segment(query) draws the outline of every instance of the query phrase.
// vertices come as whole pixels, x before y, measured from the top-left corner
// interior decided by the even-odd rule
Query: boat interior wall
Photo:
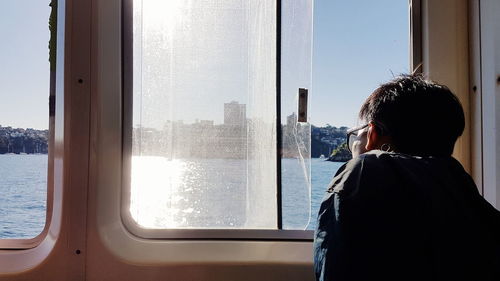
[[[423,30],[422,28],[423,71],[429,78],[443,84],[447,85],[459,98],[465,111],[466,125],[463,135],[456,143],[454,151],[454,155],[462,164],[469,173],[471,170],[470,130],[471,126],[470,118],[471,114],[469,95],[471,91],[469,86],[468,39],[468,0],[462,0],[456,1],[450,0],[440,1],[424,0],[422,3],[422,14]]]
[[[469,86],[471,90],[470,102],[471,114],[470,116],[471,124],[480,124],[471,126],[471,174],[482,195],[484,192],[483,167],[483,147],[482,114],[482,96],[480,62],[481,58],[480,41],[480,28],[479,5],[479,0],[469,1],[469,46]]]
[[[32,247],[2,247],[10,241],[0,242],[0,280],[83,280],[288,280],[314,280],[312,264],[312,241],[284,239],[199,239],[195,240],[171,239],[148,239],[137,237],[126,228],[122,220],[121,211],[123,108],[122,89],[122,0],[59,0],[59,6],[55,133],[53,157],[53,192],[49,192],[50,220],[47,230]],[[496,97],[500,96],[500,20],[500,2],[495,0],[422,0],[421,12],[422,36],[421,44],[423,72],[433,79],[449,86],[459,97],[465,109],[467,118],[466,130],[456,146],[455,155],[480,184],[484,196],[498,208],[500,208],[499,173],[500,145],[496,125],[500,120],[500,102]]]
[[[474,17],[476,22],[475,37],[472,46],[476,46],[476,56],[474,60],[474,71],[473,75],[478,76],[476,81],[481,107],[481,122],[475,125],[482,127],[482,165],[484,197],[498,209],[500,208],[500,193],[499,189],[500,183],[500,137],[498,127],[500,123],[500,98],[500,22],[498,18],[500,11],[500,2],[493,0],[482,0],[480,1],[471,1],[474,6]]]

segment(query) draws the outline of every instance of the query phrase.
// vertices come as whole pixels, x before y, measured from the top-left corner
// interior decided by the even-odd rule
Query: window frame
[[[282,229],[281,171],[281,156],[280,152],[281,144],[281,59],[281,0],[276,0],[276,104],[277,160],[276,164],[277,178],[277,229],[205,229],[201,228],[151,229],[142,227],[131,217],[130,210],[131,185],[130,180],[132,149],[132,121],[133,97],[133,0],[122,0],[122,61],[123,65],[122,72],[122,111],[122,181],[121,218],[124,225],[130,232],[139,237],[153,239],[194,239],[211,240],[215,239],[234,240],[286,240],[313,241],[313,230],[290,230]]]
[[[421,0],[409,0],[409,18],[410,22],[409,39],[409,49],[410,57],[409,55],[410,64],[410,68],[413,73],[422,73],[423,69],[422,44],[422,4]]]
[[[314,230],[290,230],[282,229],[282,183],[281,150],[282,146],[281,109],[281,11],[282,0],[276,0],[277,23],[276,28],[276,58],[277,62],[276,80],[277,156],[276,170],[277,174],[277,229],[202,229],[198,228],[170,229],[151,229],[140,226],[132,217],[130,213],[130,178],[132,142],[132,126],[133,56],[132,43],[133,36],[132,32],[133,26],[133,0],[122,0],[122,61],[123,65],[122,74],[122,111],[122,167],[121,206],[120,215],[125,228],[138,237],[149,239],[183,239],[215,240],[219,239],[230,240],[289,240],[312,241]],[[422,53],[421,0],[409,0],[409,12],[410,28],[409,32],[410,40],[410,51],[409,60],[412,71],[421,72]]]
[[[473,113],[472,120],[474,128],[472,139],[473,148],[472,155],[472,173],[484,198],[498,210],[500,210],[500,181],[499,174],[500,156],[499,145],[500,135],[498,129],[499,116],[498,109],[499,103],[498,99],[500,91],[500,76],[499,71],[500,67],[498,37],[500,33],[497,29],[500,25],[495,15],[500,8],[499,2],[491,1],[470,0],[469,5],[469,58],[470,62],[469,87],[471,91],[471,109]]]

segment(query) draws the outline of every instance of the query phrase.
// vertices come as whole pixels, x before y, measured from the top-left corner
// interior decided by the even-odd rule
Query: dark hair
[[[426,80],[420,75],[403,75],[383,84],[370,95],[362,106],[359,113],[359,118],[374,123],[379,133],[390,136],[397,152],[421,156],[436,156],[451,155],[457,138],[462,134],[465,124],[464,112],[458,98],[445,86]]]

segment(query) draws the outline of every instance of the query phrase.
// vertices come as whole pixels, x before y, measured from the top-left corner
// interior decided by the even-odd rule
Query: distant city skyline
[[[356,116],[360,105],[372,90],[395,75],[409,71],[408,22],[408,2],[397,0],[368,1],[364,0],[343,1],[337,0],[315,0],[314,5],[314,25],[312,71],[312,86],[310,90],[309,109],[310,123],[319,127],[328,124],[335,126],[352,126],[356,124]],[[4,2],[0,14],[0,35],[9,43],[0,45],[0,99],[0,124],[17,128],[48,129],[49,66],[48,57],[48,42],[49,38],[48,19],[50,12],[49,1],[26,0]],[[201,104],[192,107],[192,113],[200,114],[184,121],[191,122],[197,118],[201,120],[212,120],[216,123],[223,123],[224,117],[215,106],[206,106],[206,97]],[[219,97],[228,101],[237,100],[241,103],[249,103],[235,94],[232,98],[226,92]],[[295,89],[285,86],[291,81],[282,81],[284,94],[293,95]],[[284,100],[283,111],[290,112],[294,105]],[[238,89],[236,79],[227,89]],[[286,118],[282,112],[282,119]]]

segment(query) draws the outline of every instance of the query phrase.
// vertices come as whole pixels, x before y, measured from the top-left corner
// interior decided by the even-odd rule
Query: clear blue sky
[[[408,42],[409,34],[408,11],[408,0],[316,0],[314,10],[313,90],[311,105],[311,123],[315,125],[323,125],[328,123],[334,126],[344,125],[351,126],[356,124],[358,110],[368,95],[380,84],[392,78],[392,72],[396,75],[409,70],[409,51]]]
[[[14,1],[2,1],[2,7],[0,11],[0,36],[1,40],[0,49],[0,125],[27,128],[48,129],[49,66],[48,47],[49,32],[48,21],[50,9],[48,0],[16,0]]]
[[[392,78],[392,73],[408,72],[408,0],[343,0],[316,0],[314,8],[314,30],[312,72],[312,90],[309,112],[312,124],[323,126],[327,123],[336,126],[351,126],[355,124],[357,112],[362,102],[379,84]],[[2,41],[0,48],[0,125],[27,128],[47,129],[48,125],[48,97],[49,85],[48,42],[49,37],[48,18],[50,11],[48,0],[25,0],[23,1],[5,1],[0,12],[0,34]]]

